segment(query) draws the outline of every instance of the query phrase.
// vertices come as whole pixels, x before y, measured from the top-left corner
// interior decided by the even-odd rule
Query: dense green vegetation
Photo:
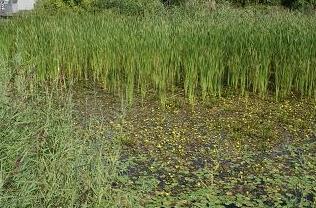
[[[167,6],[186,6],[193,3],[196,4],[201,4],[214,0],[146,0],[148,1],[142,0],[38,0],[38,7],[40,8],[59,9],[72,8],[77,10],[79,8],[89,10],[94,9],[98,10],[103,9],[109,9],[114,7],[118,8],[122,10],[128,8],[132,10],[136,8],[148,10],[153,6],[162,5]],[[217,0],[216,3],[230,3],[237,6],[261,5],[276,6],[282,6],[291,9],[299,9],[301,10],[312,9],[316,7],[316,0]]]
[[[227,89],[235,90],[243,95],[248,92],[254,92],[264,97],[270,92],[278,98],[286,97],[292,93],[313,98],[316,94],[316,75],[315,71],[316,61],[316,21],[315,16],[307,16],[283,12],[275,14],[249,13],[238,10],[227,10],[223,9],[209,14],[197,15],[184,14],[180,12],[169,15],[150,17],[122,17],[117,15],[103,14],[96,15],[32,16],[20,18],[8,24],[7,29],[1,32],[1,37],[12,37],[11,43],[5,43],[6,57],[18,56],[19,61],[15,64],[14,68],[28,73],[38,81],[52,80],[72,83],[79,80],[90,79],[102,84],[104,88],[114,92],[123,93],[131,101],[135,91],[144,98],[148,92],[157,94],[164,104],[168,93],[175,93],[183,89],[187,98],[193,103],[198,97],[204,99],[220,95]]]
[[[290,11],[277,7],[247,7],[242,9],[226,4],[218,4],[215,9],[193,1],[170,1],[164,4],[157,0],[50,1],[39,1],[38,10],[0,21],[0,207],[92,207],[204,207],[303,207],[310,208],[316,206],[316,101],[316,14]],[[264,3],[269,1],[234,1],[241,5]]]

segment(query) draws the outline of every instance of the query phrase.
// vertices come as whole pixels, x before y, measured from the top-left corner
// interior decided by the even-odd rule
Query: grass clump
[[[66,101],[63,106],[58,106],[53,103],[51,95],[42,95],[41,98],[34,99],[30,102],[17,103],[10,105],[0,104],[0,185],[0,207],[7,207],[127,207],[139,207],[136,198],[137,194],[131,190],[124,191],[123,187],[117,188],[113,184],[126,180],[119,174],[125,167],[119,162],[120,148],[118,137],[111,140],[105,140],[102,133],[90,131],[88,126],[84,131],[75,127],[71,113],[71,103]],[[89,125],[94,123],[90,120]]]

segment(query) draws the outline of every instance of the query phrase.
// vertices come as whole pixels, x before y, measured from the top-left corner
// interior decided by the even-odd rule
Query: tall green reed
[[[99,83],[106,89],[116,93],[124,94],[131,103],[135,94],[140,94],[143,99],[150,93],[155,93],[164,104],[168,96],[182,89],[189,101],[193,103],[200,98],[204,100],[214,96],[221,96],[228,89],[234,90],[242,95],[248,92],[253,92],[263,97],[270,93],[274,94],[277,99],[282,98],[294,93],[309,97],[316,97],[316,19],[312,16],[306,16],[298,14],[285,13],[262,15],[250,14],[240,11],[220,10],[203,16],[174,15],[146,17],[141,18],[120,16],[111,14],[81,15],[70,14],[65,16],[30,16],[15,20],[5,32],[1,32],[0,39],[3,43],[4,34],[16,33],[15,39],[11,40],[18,48],[13,52],[21,54],[24,66],[31,65],[36,72],[36,81],[48,80],[65,83],[83,80],[89,80]],[[7,50],[10,45],[6,44],[2,49],[7,54],[14,53]]]

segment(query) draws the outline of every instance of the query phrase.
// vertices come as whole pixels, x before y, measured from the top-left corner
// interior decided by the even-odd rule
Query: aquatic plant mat
[[[247,97],[229,96],[206,103],[199,103],[193,107],[181,94],[163,108],[158,100],[154,97],[144,100],[136,97],[133,105],[128,105],[120,98],[106,92],[101,88],[89,85],[77,87],[75,91],[65,93],[47,92],[15,101],[13,96],[0,107],[1,163],[1,189],[0,204],[4,207],[182,207],[269,207],[273,206],[304,207],[315,207],[316,127],[316,106],[314,101],[294,98],[278,102],[273,99],[261,99],[253,95]]]
[[[199,104],[193,108],[180,96],[176,97],[165,109],[161,109],[160,103],[154,98],[144,101],[138,100],[130,107],[122,105],[121,100],[97,90],[82,90],[75,97],[75,114],[78,119],[78,125],[85,125],[85,121],[92,119],[98,119],[112,127],[102,135],[106,139],[111,139],[117,134],[121,135],[120,140],[122,147],[120,162],[127,166],[120,174],[127,177],[127,181],[114,183],[114,188],[129,187],[129,188],[142,187],[148,191],[140,203],[145,206],[162,207],[180,206],[185,207],[212,207],[216,205],[226,205],[232,207],[289,205],[294,207],[299,205],[308,207],[315,203],[315,183],[316,111],[316,104],[307,100],[298,100],[294,99],[276,103],[272,100],[263,100],[257,97],[242,98],[231,96],[227,98],[217,99],[208,104]],[[103,129],[98,121],[92,127],[97,132]]]

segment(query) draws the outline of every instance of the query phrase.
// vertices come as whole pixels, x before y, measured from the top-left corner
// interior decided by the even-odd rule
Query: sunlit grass
[[[263,97],[270,93],[274,94],[276,98],[285,97],[292,93],[308,97],[316,97],[316,57],[316,17],[289,13],[259,15],[232,10],[221,10],[202,16],[174,15],[147,17],[125,17],[107,14],[88,15],[40,16],[30,16],[14,20],[5,30],[0,33],[0,42],[10,35],[15,36],[1,48],[9,58],[17,54],[21,57],[22,70],[35,72],[37,81],[48,80],[65,83],[74,82],[84,79],[98,82],[106,89],[124,95],[131,102],[135,93],[139,94],[144,98],[150,92],[158,95],[162,103],[166,103],[167,93],[173,93],[178,89],[183,89],[187,98],[192,104],[197,99],[205,99],[215,96],[222,96],[224,89],[231,89],[243,95],[247,92],[254,92]]]

